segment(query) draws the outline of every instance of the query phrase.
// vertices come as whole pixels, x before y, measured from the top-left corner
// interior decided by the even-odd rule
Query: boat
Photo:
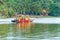
[[[13,20],[10,21],[13,22],[19,23],[18,20],[15,19]],[[31,18],[30,22],[34,21],[32,20]]]

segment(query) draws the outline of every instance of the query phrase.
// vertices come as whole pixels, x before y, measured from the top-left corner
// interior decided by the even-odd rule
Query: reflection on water
[[[28,23],[30,24],[6,24],[8,25],[2,24],[0,26],[0,39],[3,40],[25,40],[23,39],[30,40],[37,40],[44,39],[48,39],[60,37],[60,24],[34,24]],[[60,39],[60,38],[59,38],[59,39]]]

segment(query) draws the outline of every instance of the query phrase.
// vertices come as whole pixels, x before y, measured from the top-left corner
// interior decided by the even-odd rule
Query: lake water
[[[60,40],[60,24],[30,24],[26,27],[21,27],[21,25],[19,24],[0,24],[0,40]],[[19,27],[19,25],[20,25],[20,26]]]

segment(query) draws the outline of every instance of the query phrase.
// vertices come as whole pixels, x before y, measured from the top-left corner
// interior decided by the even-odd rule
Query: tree
[[[3,15],[7,16],[8,11],[6,10],[8,10],[7,7],[7,6],[4,2],[0,1],[0,13]]]
[[[33,14],[33,15],[40,15],[40,14],[43,14],[43,12],[42,11],[45,10],[46,11],[46,14],[52,13],[53,14],[54,13],[55,16],[56,13],[53,12],[53,13],[52,12],[54,7],[55,7],[54,5],[56,5],[58,8],[55,9],[56,12],[58,10],[60,9],[60,3],[59,2],[56,2],[55,4],[54,0],[2,0],[3,2],[6,3],[7,7],[8,10],[10,10],[10,8],[12,8],[15,14],[15,12],[20,14]],[[55,0],[55,1],[57,1]],[[53,6],[52,6],[53,5]],[[59,13],[59,12],[58,13]]]

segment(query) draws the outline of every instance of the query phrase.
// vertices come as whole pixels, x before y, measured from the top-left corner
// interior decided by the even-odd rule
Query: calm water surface
[[[60,39],[60,24],[30,24],[30,25],[26,27],[22,27],[18,25],[20,24],[0,24],[0,40],[38,40],[47,39],[45,40],[50,39],[51,39],[55,38]]]

